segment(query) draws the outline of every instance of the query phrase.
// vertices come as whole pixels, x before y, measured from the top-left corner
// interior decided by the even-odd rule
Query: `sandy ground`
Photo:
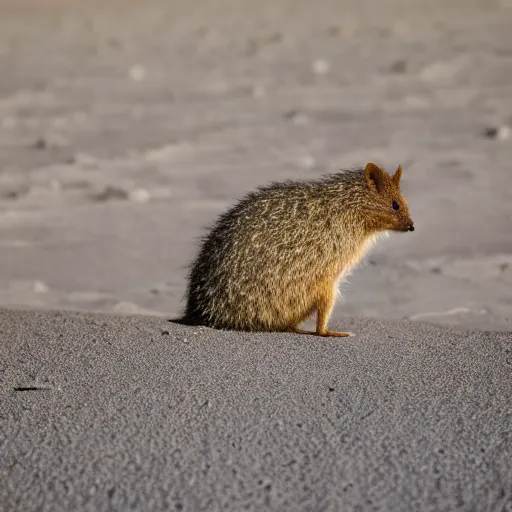
[[[0,0],[0,511],[261,510],[511,511],[512,351],[512,135],[512,2],[508,0],[346,0],[128,1]],[[373,160],[391,169],[404,165],[403,187],[416,227],[415,233],[396,234],[381,243],[343,287],[344,301],[336,307],[331,327],[355,331],[356,337],[336,342],[283,334],[246,334],[187,328],[166,322],[181,310],[185,274],[205,227],[247,190],[271,180],[318,175]]]
[[[512,506],[511,380],[512,344],[508,333],[469,332],[404,321],[349,320],[345,324],[359,335],[339,343],[290,334],[249,334],[184,328],[158,318],[0,311],[0,343],[8,346],[0,363],[0,502],[1,512],[138,511],[360,511],[426,512],[477,511],[508,512]]]
[[[336,315],[418,319],[482,329],[512,330],[512,187],[510,181],[512,142],[504,128],[494,137],[485,136],[485,129],[507,127],[512,117],[512,6],[507,1],[297,1],[203,1],[192,9],[187,1],[111,2],[74,3],[3,0],[0,29],[0,305],[175,315],[181,310],[186,268],[196,249],[196,241],[217,214],[252,187],[274,179],[314,176],[375,160],[392,169],[404,164],[404,188],[417,228],[414,234],[398,235],[381,244],[343,289],[345,301],[336,308]]]

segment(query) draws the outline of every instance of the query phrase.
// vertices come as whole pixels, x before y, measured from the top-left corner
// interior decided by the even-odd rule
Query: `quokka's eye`
[[[395,201],[393,201],[392,206],[393,210],[398,211],[399,209],[399,204]]]

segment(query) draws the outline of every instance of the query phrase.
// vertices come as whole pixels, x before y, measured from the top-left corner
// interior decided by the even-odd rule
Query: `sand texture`
[[[510,439],[512,419],[512,338],[506,333],[468,332],[404,321],[351,320],[342,324],[358,334],[341,342],[290,334],[242,334],[201,328],[196,331],[154,318],[2,310],[0,314],[0,343],[8,347],[0,363],[0,511],[48,511],[271,510],[338,511],[342,510],[427,511],[508,511],[512,505],[512,444]]]
[[[127,1],[0,0],[0,512],[265,510],[338,511],[512,511],[512,4],[511,0],[277,0]],[[167,322],[181,311],[186,271],[207,225],[246,191],[272,180],[313,177],[372,160],[392,170],[400,163],[404,166],[403,187],[417,230],[382,240],[344,286],[330,328],[356,332],[356,337],[336,341],[286,334],[250,334],[188,328]]]

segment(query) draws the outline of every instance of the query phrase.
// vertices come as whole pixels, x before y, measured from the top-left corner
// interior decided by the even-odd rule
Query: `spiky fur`
[[[391,195],[403,205],[405,215],[410,222],[407,206],[398,189],[398,181],[394,189],[391,181],[387,191],[373,191],[364,169],[352,169],[309,181],[287,181],[264,186],[246,195],[233,208],[222,214],[204,239],[198,255],[189,272],[186,309],[183,322],[210,326],[215,328],[251,331],[288,331],[295,328],[316,311],[327,317],[322,321],[325,325],[334,305],[339,281],[346,277],[380,235],[389,229],[404,230],[390,206]]]

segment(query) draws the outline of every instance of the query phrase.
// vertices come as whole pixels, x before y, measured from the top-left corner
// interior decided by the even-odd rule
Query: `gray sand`
[[[508,0],[201,0],[90,0],[0,0],[0,307],[0,340],[0,511],[255,510],[512,511],[512,135],[512,3]],[[357,337],[337,341],[278,334],[244,334],[178,327],[165,321],[180,311],[186,270],[206,225],[246,191],[269,180],[314,177],[371,160],[393,170],[400,162],[404,168],[403,186],[417,231],[381,242],[343,288],[344,301],[336,307],[331,327],[356,331]]]
[[[0,366],[1,383],[0,392],[0,510],[21,511],[277,510],[489,511],[506,512],[512,508],[512,378],[512,336],[504,333],[472,333],[416,323],[367,320],[350,320],[334,327],[354,330],[358,336],[336,341],[289,334],[246,334],[180,327],[158,318],[4,311],[0,313],[0,343],[5,347]]]

